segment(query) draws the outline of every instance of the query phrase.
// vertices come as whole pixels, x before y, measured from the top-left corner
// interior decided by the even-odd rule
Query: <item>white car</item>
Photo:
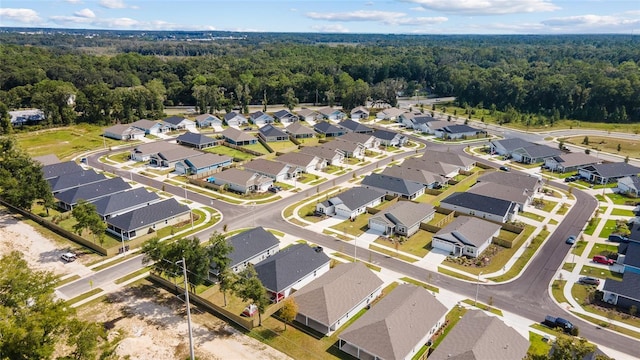
[[[77,259],[76,255],[70,252],[68,252],[61,255],[61,259],[67,262],[72,262],[76,260]]]

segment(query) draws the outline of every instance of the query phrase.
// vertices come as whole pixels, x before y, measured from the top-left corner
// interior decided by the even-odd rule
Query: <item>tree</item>
[[[283,95],[284,104],[290,111],[292,110],[298,105],[299,101],[297,97],[295,95],[293,88],[289,87]]]
[[[585,136],[582,142],[582,144],[587,145],[589,145],[589,137],[587,136]]]
[[[84,229],[88,229],[92,232],[95,244],[96,237],[99,239],[101,244],[104,242],[104,237],[106,229],[106,225],[97,211],[95,204],[87,202],[81,199],[73,209],[72,212],[73,217],[76,219],[77,223],[73,225],[74,231],[79,235],[81,235]]]
[[[621,144],[617,144],[617,152],[620,152],[621,150]]]
[[[8,135],[12,133],[13,133],[13,128],[11,123],[11,119],[8,110],[8,108],[4,102],[0,101],[0,135]]]
[[[254,268],[250,265],[239,274],[235,287],[235,294],[244,301],[250,300],[258,309],[259,321],[259,325],[261,325],[261,314],[263,314],[270,302],[266,290],[258,277]]]
[[[565,146],[564,147],[564,142],[565,141],[561,140],[558,142],[558,146],[560,150],[564,150]]]
[[[233,250],[232,245],[225,239],[224,235],[214,232],[210,237],[210,243],[211,265],[217,272],[217,276],[220,290],[222,291],[224,300],[224,306],[227,306],[226,294],[227,290],[232,290],[234,282],[234,273],[230,271],[229,266],[231,262],[229,255]]]
[[[72,348],[72,357],[76,359],[90,359],[95,354],[98,341],[103,335],[96,324],[88,323],[74,318],[74,310],[61,300],[57,300],[54,293],[58,279],[53,273],[41,271],[34,271],[29,268],[21,253],[15,251],[0,258],[0,312],[2,320],[0,324],[0,354],[7,359],[50,359],[61,341],[66,341]]]
[[[629,156],[627,155],[624,160],[624,163],[628,163],[629,161]]]
[[[298,306],[293,297],[288,297],[284,302],[280,310],[280,316],[284,322],[285,326],[285,332],[287,324],[293,321],[297,315],[298,311]]]

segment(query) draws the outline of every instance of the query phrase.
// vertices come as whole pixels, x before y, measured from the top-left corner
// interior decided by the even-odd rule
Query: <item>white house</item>
[[[224,120],[228,126],[235,127],[243,126],[244,125],[248,124],[248,120],[241,114],[237,112],[233,111],[226,114],[225,113]]]
[[[114,139],[119,140],[139,140],[143,139],[145,135],[144,131],[129,125],[121,124],[116,124],[104,130],[103,136]]]
[[[341,217],[354,219],[357,215],[365,213],[367,207],[374,207],[383,202],[384,194],[376,190],[364,188],[365,187],[354,187],[344,192],[316,205],[316,211],[319,213],[331,216],[336,215]]]
[[[197,132],[196,123],[193,121],[182,117],[176,116],[173,116],[163,119],[163,123],[173,131],[178,130],[185,130],[193,132]]]
[[[452,221],[434,235],[432,241],[432,247],[443,250],[448,252],[454,256],[467,256],[475,258],[479,256],[492,242],[493,238],[498,236],[501,228],[501,226],[492,222],[473,217],[463,216],[459,216]]]
[[[627,176],[619,179],[617,184],[618,192],[625,194],[630,197],[635,197],[633,198],[639,197],[640,193],[640,177],[636,175],[637,176]]]

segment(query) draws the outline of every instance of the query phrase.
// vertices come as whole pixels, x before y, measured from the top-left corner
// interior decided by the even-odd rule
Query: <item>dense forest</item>
[[[51,125],[72,123],[77,121],[104,124],[162,117],[163,107],[173,105],[196,105],[200,111],[214,112],[236,108],[247,110],[249,104],[294,106],[299,103],[340,105],[348,109],[364,104],[368,99],[396,105],[396,96],[456,96],[457,105],[467,108],[484,108],[505,112],[504,121],[532,121],[548,123],[567,118],[586,121],[625,122],[640,122],[640,37],[607,35],[537,36],[409,36],[397,35],[184,33],[114,32],[24,33],[0,31],[0,99],[11,109],[33,107],[44,109]]]

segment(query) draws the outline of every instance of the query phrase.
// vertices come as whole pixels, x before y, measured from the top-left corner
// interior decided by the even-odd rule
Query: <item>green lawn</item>
[[[481,303],[482,302],[476,302],[470,299],[466,299],[461,302],[474,306],[479,309],[493,313],[500,316],[504,316],[503,315],[502,311],[489,305]]]
[[[418,281],[408,277],[402,277],[404,278],[400,278],[400,280],[425,288],[432,292],[439,293],[439,288],[436,287],[423,282]]]
[[[590,252],[588,257],[591,259],[593,256],[597,255],[601,255],[605,253],[617,253],[618,247],[617,245],[608,244],[596,243],[595,243]]]
[[[563,293],[563,290],[566,283],[566,280],[554,280],[552,284],[552,296],[560,303],[569,303]]]
[[[574,254],[578,256],[581,256],[584,251],[586,247],[587,243],[586,241],[577,241],[576,244],[573,245],[572,250],[572,254]]]
[[[557,225],[558,223],[558,221],[554,219],[550,219],[548,222],[548,224],[553,225]]]
[[[406,256],[401,253],[397,252],[394,250],[390,250],[371,244],[370,246],[369,244],[369,249],[376,251],[391,257],[394,257],[403,261],[411,263],[416,262],[417,260],[411,257]]]
[[[586,276],[590,276],[615,280],[620,281],[622,278],[622,274],[605,269],[589,266],[583,266],[579,274]]]
[[[610,193],[605,195],[614,202],[613,203],[617,205],[626,205],[628,201],[629,203],[633,204],[636,202],[635,200],[620,194],[616,193]]]
[[[269,152],[267,148],[263,146],[260,142],[257,142],[257,143],[249,145],[244,145],[243,147],[250,150],[255,151],[262,154],[269,154]]]
[[[601,220],[600,218],[595,218],[588,223],[584,233],[588,235],[593,235],[594,232],[598,225]]]
[[[289,140],[285,141],[273,142],[267,142],[267,143],[274,151],[275,152],[288,152],[293,151],[297,149],[297,145],[292,142]]]
[[[551,344],[541,335],[530,331],[529,336],[530,346],[528,350],[528,354],[533,355],[539,355],[543,356],[548,355],[551,348]]]
[[[447,325],[440,334],[436,335],[436,337],[432,345],[432,348],[435,349],[443,340],[450,331],[465,314],[467,311],[467,309],[461,306],[454,306],[447,314],[445,318]]]
[[[58,156],[61,160],[67,160],[84,152],[97,149],[119,145],[126,144],[126,142],[102,137],[103,128],[99,126],[84,124],[73,125],[73,126],[44,130],[22,133],[15,135],[20,146],[32,156],[39,156],[53,153]]]
[[[519,215],[529,218],[536,221],[541,222],[545,219],[544,217],[533,213],[527,212],[520,212]]]
[[[255,156],[226,146],[221,145],[212,147],[203,150],[206,152],[229,156],[235,159],[245,160],[249,160],[255,157]]]
[[[419,257],[424,257],[430,251],[431,247],[432,238],[434,234],[424,230],[419,230],[418,232],[409,238],[403,243],[398,245],[398,250],[401,251],[412,254]],[[390,247],[395,249],[395,244],[389,240],[383,238],[379,238],[374,242],[376,243]]]
[[[549,212],[551,212],[553,209],[558,203],[556,202],[545,200],[543,202],[543,206],[542,211]]]
[[[610,220],[607,220],[602,230],[598,236],[598,237],[603,238],[608,238],[611,233],[616,230],[616,220],[608,219]]]
[[[468,281],[473,281],[473,282],[477,281],[477,278],[470,277],[448,269],[440,267],[437,268],[437,269],[439,273],[440,273],[451,276],[455,278],[456,278]]]
[[[121,152],[109,155],[107,158],[113,162],[122,164],[130,160],[129,157],[131,153],[128,151],[124,151],[126,152]]]
[[[634,212],[631,210],[615,208],[611,210],[611,215],[618,216],[622,216],[631,217],[635,216]]]
[[[562,268],[564,269],[562,270],[568,270],[566,271],[572,272],[576,265],[576,263],[564,263]]]
[[[525,249],[522,255],[517,259],[515,263],[505,274],[495,277],[491,278],[491,280],[498,282],[506,281],[511,279],[518,275],[522,270],[536,251],[546,238],[548,235],[548,231],[543,230],[531,241],[526,240],[521,242],[521,245],[525,243],[530,242],[529,246]],[[527,225],[525,228],[525,234],[523,235],[525,239],[529,238],[535,228],[531,226]]]
[[[556,213],[559,215],[564,215],[568,212],[569,206],[566,204],[562,204],[561,206]]]

